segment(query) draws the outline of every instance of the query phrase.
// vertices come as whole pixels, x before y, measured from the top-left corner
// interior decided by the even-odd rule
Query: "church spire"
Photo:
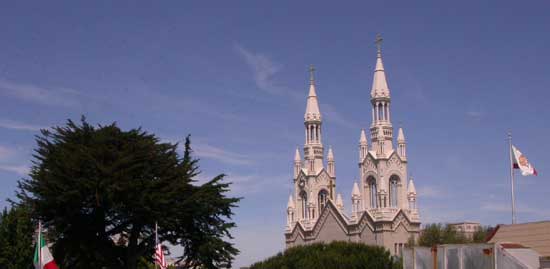
[[[294,177],[295,181],[297,179],[300,172],[302,168],[302,164],[299,150],[300,149],[296,148],[294,160]]]
[[[322,133],[321,129],[322,123],[322,119],[319,107],[318,99],[315,87],[314,73],[315,69],[312,64],[309,69],[310,77],[309,93],[307,98],[306,111],[304,116],[305,134],[306,136],[304,148],[304,157],[307,163],[309,163],[309,173],[315,174],[323,168],[324,151],[322,143]]]
[[[415,188],[412,176],[411,177],[408,186],[407,192],[407,196],[409,204],[409,209],[411,210],[415,210],[417,209],[416,200],[417,195],[416,188]]]
[[[359,160],[361,163],[366,156],[368,152],[368,143],[366,134],[365,129],[361,129],[361,131],[359,143]]]
[[[398,145],[398,153],[404,161],[405,159],[406,161],[406,142],[404,134],[403,129],[400,127],[398,131],[397,143]]]
[[[340,193],[338,193],[336,200],[336,206],[339,210],[343,211],[344,210],[344,206],[342,197]]]
[[[361,195],[357,182],[354,182],[352,192],[352,220],[356,220],[358,216],[358,214],[360,210],[360,203]]]
[[[300,153],[298,148],[296,148],[294,160],[296,162],[301,162],[301,158]]]
[[[375,70],[373,82],[371,92],[371,98],[390,98],[390,93],[386,78],[382,59],[381,46],[383,40],[380,34],[377,34],[375,42],[377,46],[377,57]]]
[[[309,69],[310,75],[310,85],[309,92],[307,100],[306,111],[304,117],[304,118],[306,122],[311,121],[321,121],[321,115],[319,107],[318,100],[315,87],[314,74],[315,69],[312,64]]]
[[[398,134],[397,141],[400,142],[402,141],[403,142],[405,141],[405,137],[403,131],[404,130],[400,127],[398,130]]]
[[[384,67],[382,61],[381,48],[382,38],[379,33],[376,38],[377,54],[376,64],[371,92],[372,115],[371,134],[373,134],[372,141],[373,148],[375,149],[380,157],[386,157],[385,153],[389,153],[393,148],[393,130],[391,122],[390,104],[391,102],[389,88],[387,84]]]
[[[327,156],[327,160],[330,161],[334,161],[334,157],[333,153],[332,148],[330,145],[329,148]]]
[[[328,173],[331,177],[335,177],[335,164],[334,155],[332,149],[332,147],[329,147],[328,153],[327,156],[327,167]]]

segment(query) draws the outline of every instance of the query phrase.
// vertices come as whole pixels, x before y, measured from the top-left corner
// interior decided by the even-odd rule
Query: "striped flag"
[[[160,269],[166,269],[167,267],[167,265],[164,257],[164,253],[161,245],[158,239],[158,225],[159,224],[155,223],[155,241],[156,245],[155,254],[155,264],[158,265]]]
[[[48,248],[45,240],[41,231],[41,224],[39,224],[38,234],[37,238],[37,242],[33,261],[36,269],[59,269],[55,262],[51,253]]]
[[[160,269],[166,269],[167,267],[166,260],[165,262],[164,254],[162,249],[162,245],[159,243],[156,248],[155,255],[155,264],[157,264],[158,265]]]

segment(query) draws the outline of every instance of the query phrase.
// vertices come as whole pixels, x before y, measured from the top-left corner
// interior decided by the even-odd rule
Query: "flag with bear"
[[[513,163],[513,168],[516,169],[520,169],[523,176],[527,176],[532,175],[536,176],[538,174],[536,170],[528,160],[516,147],[512,145]]]

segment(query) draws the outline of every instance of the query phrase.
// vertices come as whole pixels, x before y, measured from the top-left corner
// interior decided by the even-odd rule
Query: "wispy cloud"
[[[251,69],[254,75],[254,79],[256,84],[259,89],[272,94],[280,94],[284,92],[284,88],[275,84],[273,78],[280,70],[282,66],[273,62],[270,58],[263,54],[250,51],[239,45],[235,45],[235,48],[237,51],[244,59],[247,64]]]
[[[467,212],[439,205],[434,205],[428,204],[425,206],[421,206],[419,207],[423,223],[448,223],[453,222],[464,221],[467,217]]]
[[[8,81],[0,78],[0,93],[9,96],[22,100],[46,105],[59,106],[74,106],[79,104],[78,95],[79,97],[79,92],[71,89],[57,87],[55,88],[52,87],[48,88],[31,84]]]
[[[422,186],[416,189],[419,196],[426,198],[440,198],[444,197],[447,198],[448,196],[447,192],[436,187],[432,186]]]
[[[289,186],[287,184],[283,184],[288,177],[288,175],[272,176],[274,175],[259,175],[255,174],[251,175],[246,175],[230,174],[226,177],[228,181],[233,183],[231,188],[231,192],[235,195],[244,196],[252,194],[267,192],[271,192],[276,189],[281,190]]]
[[[510,204],[506,203],[487,202],[479,208],[483,211],[487,211],[501,213],[506,213],[511,212],[511,208]],[[547,209],[536,208],[523,204],[517,204],[517,212],[522,213],[534,215],[542,217],[550,217],[550,211]]]
[[[0,165],[0,170],[18,174],[21,175],[28,175],[28,174],[30,170],[27,166],[21,165]]]
[[[5,159],[10,156],[12,155],[13,151],[11,149],[1,146],[0,147],[0,160]]]
[[[286,87],[277,83],[274,79],[275,75],[282,69],[282,65],[276,63],[264,54],[251,51],[237,44],[235,48],[242,57],[253,72],[254,79],[258,88],[266,93],[278,95],[284,95],[296,101],[302,100],[305,101],[307,91],[304,87],[304,92],[302,95],[294,91],[290,90]],[[336,110],[335,107],[329,104],[322,103],[321,106],[322,113],[326,116],[327,120],[344,127],[353,128],[358,127],[355,123],[349,120]]]
[[[466,116],[476,121],[480,121],[484,114],[483,113],[483,112],[476,110],[470,110],[466,112]]]
[[[208,143],[203,140],[193,141],[191,147],[194,156],[201,158],[208,159],[216,160],[223,163],[241,165],[250,165],[255,163],[250,156],[244,154],[233,152],[223,148]],[[173,136],[161,136],[159,137],[165,137],[161,140],[164,142],[171,143],[178,143],[180,150],[184,151],[184,142],[182,139],[178,139]],[[198,176],[202,179],[206,176],[202,174]]]
[[[45,129],[46,127],[44,126],[29,124],[21,122],[10,120],[4,119],[0,119],[0,128],[3,128],[17,130],[34,131],[38,131],[41,129]]]
[[[288,175],[272,176],[274,175],[263,175],[253,174],[247,175],[232,173],[228,173],[225,178],[226,181],[232,183],[231,188],[231,193],[234,195],[243,196],[257,193],[261,193],[265,191],[272,191],[277,188],[282,189],[289,188],[288,181],[284,179],[288,179]],[[198,184],[203,184],[217,176],[217,174],[199,174],[196,179]]]
[[[358,128],[358,124],[350,120],[335,109],[335,107],[329,104],[321,104],[321,108],[322,112],[326,118],[329,122],[332,122],[343,127],[352,128]]]
[[[193,148],[195,155],[201,158],[211,159],[219,161],[225,163],[229,164],[244,165],[249,165],[255,162],[249,157],[243,154],[232,152],[219,147],[208,144],[202,143],[195,143]]]

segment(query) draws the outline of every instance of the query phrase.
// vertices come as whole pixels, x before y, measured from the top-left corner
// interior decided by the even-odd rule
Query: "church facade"
[[[378,48],[370,99],[372,107],[372,122],[369,129],[370,143],[365,129],[361,129],[358,147],[359,182],[354,182],[351,194],[351,215],[345,210],[341,194],[336,192],[335,158],[332,148],[329,148],[325,159],[322,135],[322,116],[318,101],[312,67],[311,69],[309,91],[304,119],[305,131],[305,143],[303,149],[303,161],[299,149],[296,148],[293,171],[293,191],[289,198],[287,208],[287,223],[285,231],[285,239],[287,247],[318,242],[343,241],[361,242],[366,244],[384,246],[394,255],[399,255],[403,247],[411,237],[416,240],[420,231],[420,219],[416,202],[417,195],[412,177],[407,181],[407,165],[406,142],[403,129],[399,128],[394,142],[394,129],[391,122],[391,98],[383,64],[380,46],[381,37],[377,41]]]

